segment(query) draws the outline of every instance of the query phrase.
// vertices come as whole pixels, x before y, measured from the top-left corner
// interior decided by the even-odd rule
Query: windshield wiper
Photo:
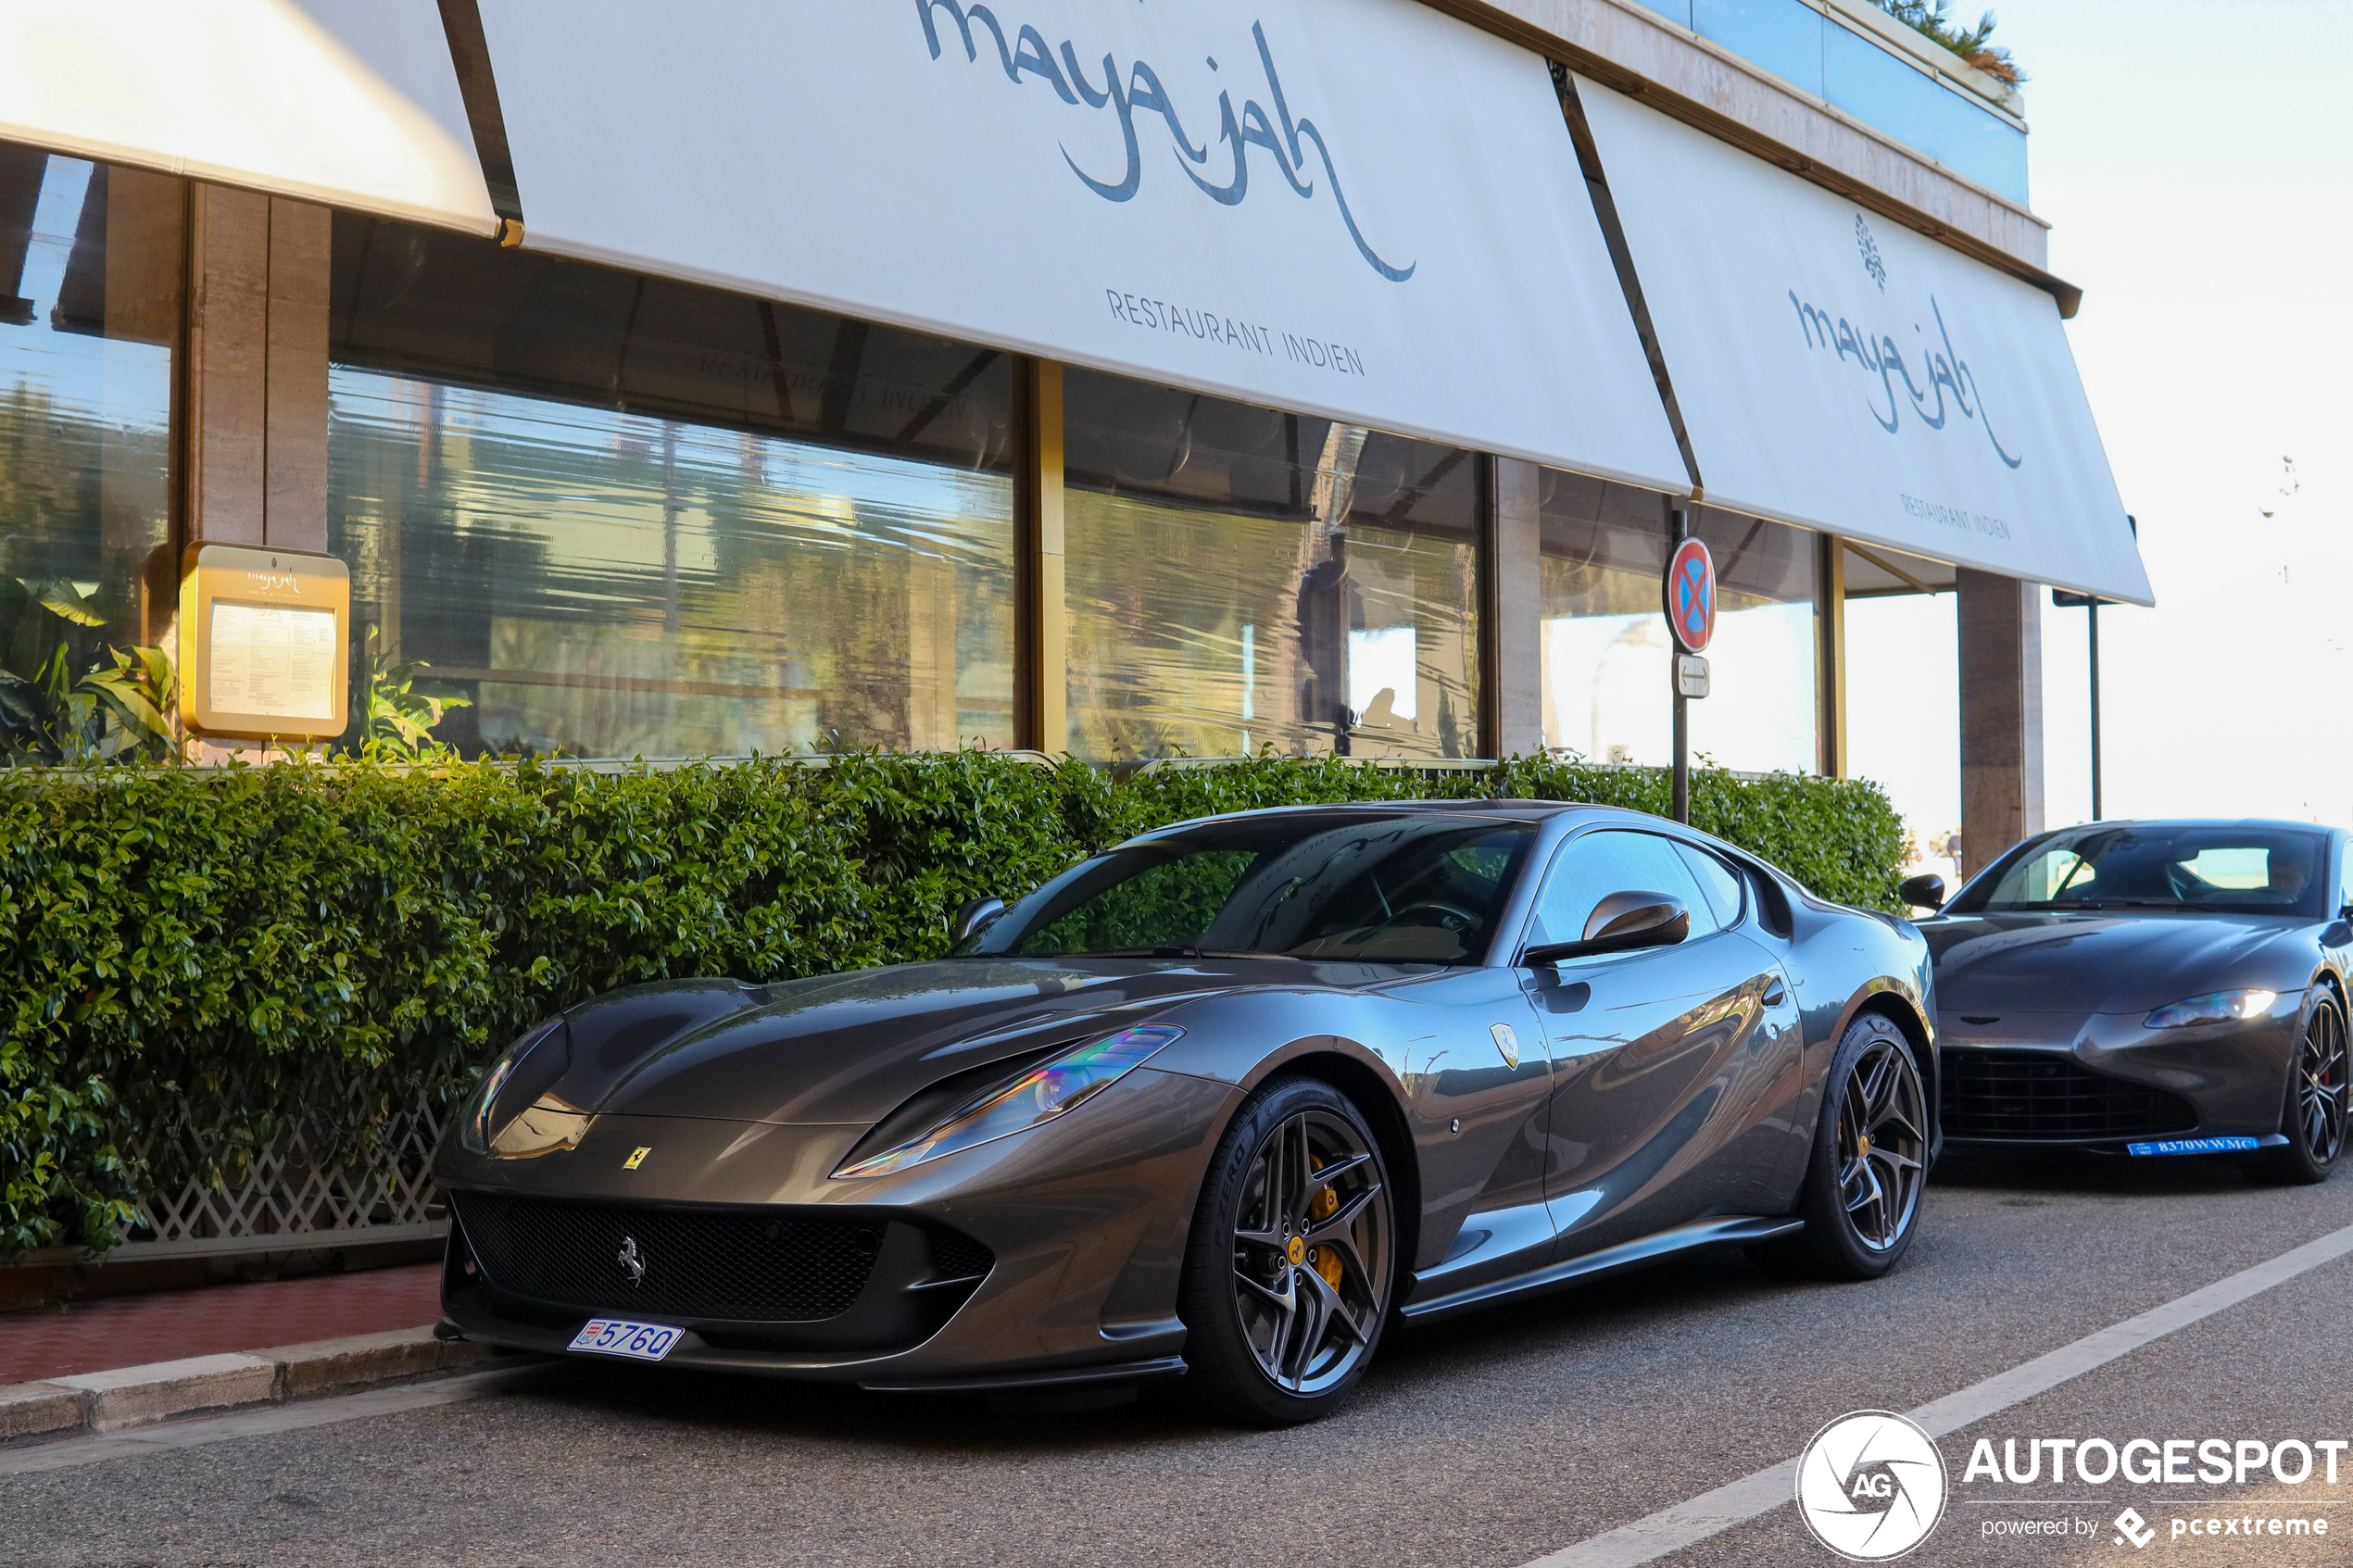
[[[1282,959],[1305,962],[1292,954],[1261,950],[1212,948],[1189,945],[1160,945],[1122,949],[1076,950],[1051,956],[1071,958],[1241,959]]]

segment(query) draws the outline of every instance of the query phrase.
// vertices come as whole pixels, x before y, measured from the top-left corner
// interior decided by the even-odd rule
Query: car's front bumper
[[[1941,1118],[1946,1140],[1957,1146],[2069,1147],[2119,1154],[2214,1152],[2279,1145],[2288,1069],[2301,1024],[2300,998],[2285,997],[2270,1014],[2247,1021],[2167,1029],[2146,1028],[2144,1014],[2007,1011],[1994,1015],[1940,1009]]]
[[[444,1313],[467,1337],[528,1350],[562,1351],[589,1316],[609,1316],[684,1326],[664,1364],[912,1389],[1050,1384],[1180,1371],[1185,1329],[1175,1310],[1186,1234],[1207,1160],[1238,1091],[1230,1085],[1143,1069],[1056,1123],[890,1176],[837,1181],[831,1173],[864,1129],[620,1116],[599,1117],[577,1148],[528,1160],[488,1160],[445,1148],[435,1166],[455,1217],[444,1280]],[[685,1284],[658,1298],[632,1275],[607,1231],[633,1238],[648,1280],[690,1260],[716,1285]],[[863,1273],[763,1294],[740,1280],[841,1268],[844,1234],[867,1254]],[[561,1227],[572,1236],[558,1261],[519,1267],[512,1236],[544,1238]],[[782,1250],[765,1224],[786,1230]],[[495,1242],[485,1223],[506,1226]]]

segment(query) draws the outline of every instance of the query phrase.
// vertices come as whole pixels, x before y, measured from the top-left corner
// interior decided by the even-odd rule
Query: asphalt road
[[[1822,1424],[1856,1409],[1908,1411],[2353,1223],[2353,1173],[2316,1189],[2257,1188],[2222,1162],[2040,1160],[2026,1166],[1954,1158],[1937,1174],[1920,1239],[1902,1269],[1869,1286],[1788,1286],[1728,1252],[1391,1337],[1354,1403],[1322,1425],[1277,1434],[1221,1429],[1159,1400],[1088,1414],[1012,1413],[974,1399],[879,1396],[594,1364],[568,1365],[530,1391],[0,1477],[0,1563],[113,1563],[1079,1564],[1521,1565],[1793,1457]],[[1953,1498],[1939,1529],[1907,1563],[2353,1563],[2353,1449],[2335,1485],[2282,1486],[2266,1471],[2223,1486],[2016,1486],[1963,1479],[1976,1437],[2353,1439],[2353,1258],[2338,1259],[1941,1441]],[[1835,1563],[1784,1506],[1658,1561],[1670,1564]],[[2326,1518],[2328,1537],[2171,1538],[2172,1518]],[[2110,1522],[2130,1503],[2158,1530],[2145,1551],[2119,1543]],[[2070,1520],[2067,1537],[1988,1533],[1994,1521]]]

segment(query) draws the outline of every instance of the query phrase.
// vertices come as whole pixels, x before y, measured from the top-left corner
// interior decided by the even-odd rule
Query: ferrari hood
[[[650,1047],[586,1109],[597,1112],[786,1123],[871,1123],[943,1078],[1134,1025],[1193,999],[1243,985],[1265,962],[1210,965],[1000,959],[944,960],[819,977],[741,992],[747,1006],[690,1025]]]
[[[1947,1012],[2058,1011],[2137,1013],[2215,990],[2264,985],[2289,990],[2304,985],[2308,965],[2296,957],[2291,936],[2301,922],[2282,917],[2038,912],[1938,918],[1919,924],[1934,956],[1938,1007]]]

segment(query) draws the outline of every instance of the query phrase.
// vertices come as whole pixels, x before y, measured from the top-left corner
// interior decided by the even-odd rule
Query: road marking
[[[0,1451],[0,1476],[56,1470],[139,1454],[180,1449],[437,1406],[510,1391],[543,1381],[568,1364],[535,1362],[526,1366],[496,1369],[420,1383],[118,1433],[71,1439],[19,1450]]]
[[[2353,1226],[2347,1227],[1907,1412],[1931,1436],[1943,1436],[2002,1411],[2353,1251]],[[1797,1461],[1793,1458],[1652,1515],[1534,1560],[1523,1568],[1635,1568],[1793,1501]]]

